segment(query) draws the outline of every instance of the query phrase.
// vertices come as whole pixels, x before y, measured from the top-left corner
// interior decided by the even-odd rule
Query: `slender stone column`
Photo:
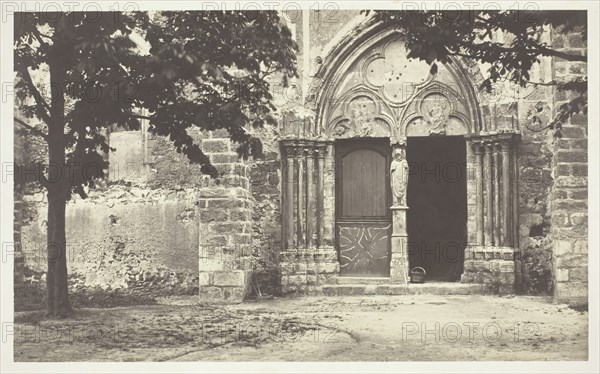
[[[306,176],[306,246],[308,248],[313,248],[313,241],[315,214],[315,205],[314,200],[315,194],[314,192],[315,186],[313,182],[314,168],[314,153],[312,149],[305,149],[307,166]]]
[[[520,291],[523,283],[523,263],[521,259],[522,254],[519,245],[520,236],[519,231],[519,191],[518,186],[519,182],[519,170],[517,148],[515,142],[517,141],[518,137],[513,137],[509,142],[509,149],[511,169],[512,188],[511,192],[512,204],[511,208],[512,222],[512,242],[511,244],[515,251],[515,277],[515,282],[516,290]]]
[[[286,248],[289,249],[293,248],[294,244],[294,168],[295,170],[293,154],[291,149],[286,149],[286,177],[285,184],[286,182],[285,192],[286,198],[285,205],[286,203],[285,222],[286,226],[285,233],[285,238]]]
[[[474,182],[476,186],[476,215],[477,237],[477,245],[484,245],[484,203],[483,188],[484,180],[482,170],[483,172],[483,152],[480,145],[476,144],[474,148],[475,159]]]
[[[485,148],[485,161],[484,165],[485,183],[485,202],[486,212],[484,226],[485,234],[485,238],[484,238],[486,246],[493,246],[492,228],[493,230],[493,199],[493,189],[492,182],[493,178],[492,173],[492,144],[487,144]]]
[[[494,212],[493,225],[494,245],[497,246],[501,245],[500,242],[500,231],[501,227],[500,220],[500,212],[501,212],[499,199],[500,195],[499,187],[500,177],[500,163],[499,161],[500,151],[498,143],[495,143],[493,147],[493,198]]]
[[[335,214],[334,210],[335,204],[335,182],[334,173],[335,175],[334,154],[335,150],[332,142],[327,143],[327,149],[325,157],[325,171],[327,178],[326,185],[323,191],[324,195],[324,206],[323,245],[326,246],[333,246],[335,235]]]
[[[502,217],[502,230],[501,245],[506,246],[512,246],[512,242],[510,230],[511,230],[510,226],[511,218],[509,214],[509,208],[512,202],[510,200],[510,180],[509,151],[508,146],[509,144],[506,140],[502,145]]]
[[[512,214],[513,218],[512,223],[512,244],[515,248],[519,249],[519,228],[518,224],[519,220],[519,196],[518,181],[519,177],[518,158],[518,148],[512,143],[512,152],[510,152],[511,156],[512,174]]]
[[[297,151],[297,165],[298,169],[297,174],[297,231],[296,235],[298,248],[303,248],[305,243],[304,218],[304,156],[304,151],[301,147]]]
[[[472,137],[473,141],[480,144],[480,148],[474,147],[474,153],[479,165],[483,164],[482,183],[477,184],[477,195],[481,193],[483,197],[481,206],[477,204],[477,224],[483,220],[483,244],[485,248],[477,247],[470,248],[465,257],[477,261],[473,262],[465,261],[465,268],[460,280],[465,283],[480,283],[487,292],[497,292],[504,294],[515,292],[515,279],[519,279],[520,273],[519,262],[515,262],[515,255],[518,250],[515,246],[517,207],[515,173],[516,159],[513,154],[512,143],[519,134],[505,132],[486,134]],[[481,235],[478,231],[478,240]]]
[[[487,104],[482,107],[484,119],[482,122],[482,127],[481,131],[483,132],[487,132],[490,125],[489,124],[491,120],[491,111],[489,105],[490,104]]]
[[[323,244],[324,206],[324,153],[325,153],[323,148],[319,148],[317,152],[318,152],[317,163],[317,225],[317,248],[321,248]]]

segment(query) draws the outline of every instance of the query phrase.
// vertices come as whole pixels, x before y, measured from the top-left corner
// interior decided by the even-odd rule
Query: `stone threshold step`
[[[337,284],[340,285],[344,284],[344,285],[348,284],[352,285],[383,284],[390,284],[391,282],[389,277],[341,277],[341,276],[337,278]]]
[[[322,286],[322,290],[325,295],[330,296],[365,295],[459,295],[479,295],[484,294],[482,284],[474,284],[447,282],[428,282],[430,283],[401,285],[379,284],[343,284]]]

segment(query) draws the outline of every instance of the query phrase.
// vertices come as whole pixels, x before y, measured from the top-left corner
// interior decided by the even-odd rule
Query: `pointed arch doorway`
[[[286,121],[281,128],[282,182],[282,236],[284,244],[281,254],[282,289],[309,292],[335,283],[350,273],[341,267],[351,260],[341,258],[339,230],[343,224],[358,226],[360,218],[372,228],[378,227],[382,238],[391,214],[391,232],[388,253],[379,249],[367,255],[382,260],[389,257],[389,269],[379,265],[356,267],[356,272],[375,277],[384,276],[388,280],[376,280],[393,285],[407,285],[411,263],[409,243],[413,240],[407,226],[412,219],[412,205],[418,206],[420,201],[389,205],[387,214],[367,215],[364,207],[360,216],[353,217],[338,208],[340,197],[344,201],[344,184],[349,185],[336,171],[344,167],[337,152],[352,154],[337,146],[345,142],[368,142],[386,139],[387,152],[405,152],[414,139],[421,137],[433,142],[438,138],[450,142],[454,136],[461,139],[466,171],[461,194],[456,203],[464,207],[466,189],[466,218],[462,207],[459,215],[445,219],[446,226],[455,225],[448,240],[455,241],[462,233],[466,240],[461,283],[478,283],[483,289],[493,292],[514,290],[516,273],[515,257],[518,246],[518,201],[517,144],[519,137],[518,122],[510,117],[493,113],[488,104],[480,103],[472,73],[478,69],[458,60],[452,60],[433,69],[407,57],[402,35],[393,30],[371,25],[348,38],[333,50],[316,73],[314,91],[308,100],[313,100],[315,117],[307,121]],[[460,259],[456,269],[432,269],[433,277],[454,280],[460,273]],[[389,187],[389,178],[366,173],[365,180],[375,179]],[[373,152],[357,154],[353,158],[375,157]],[[369,189],[361,180],[359,190]],[[415,235],[436,235],[431,231]]]

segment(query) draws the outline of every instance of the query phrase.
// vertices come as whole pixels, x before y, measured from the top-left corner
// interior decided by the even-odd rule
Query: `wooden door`
[[[390,150],[389,139],[364,138],[355,140],[340,140],[336,142],[336,241],[340,266],[340,276],[381,277],[389,276],[391,237],[391,191],[389,178]]]

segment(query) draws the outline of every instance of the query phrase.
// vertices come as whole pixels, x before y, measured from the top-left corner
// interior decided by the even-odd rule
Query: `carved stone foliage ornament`
[[[313,78],[309,85],[307,94],[306,95],[306,107],[312,110],[316,109],[317,105],[317,98],[318,92],[321,87],[322,83],[322,79],[320,78],[315,78],[317,77]]]

